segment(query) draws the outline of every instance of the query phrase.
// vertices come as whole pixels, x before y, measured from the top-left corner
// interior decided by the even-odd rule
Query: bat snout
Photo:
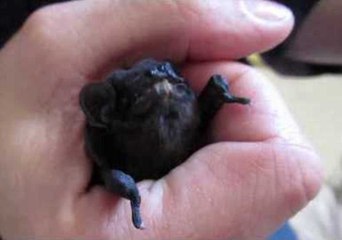
[[[165,97],[169,97],[172,93],[173,89],[173,87],[167,79],[163,79],[163,80],[154,84],[154,88],[156,92],[159,96]]]

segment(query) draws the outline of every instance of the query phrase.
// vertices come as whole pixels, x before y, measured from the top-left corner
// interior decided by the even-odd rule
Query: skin
[[[259,10],[253,15],[240,0],[229,1],[169,0],[162,1],[92,0],[82,0],[48,7],[33,14],[16,36],[0,51],[0,164],[0,234],[5,239],[138,239],[263,239],[283,222],[302,208],[316,195],[321,183],[322,175],[318,157],[314,150],[303,137],[279,96],[270,84],[256,71],[233,60],[257,51],[262,51],[273,47],[287,36],[293,23],[292,15],[287,11],[283,14],[271,15],[274,9],[261,0],[255,1],[250,7]],[[219,73],[231,79],[232,92],[240,96],[247,96],[253,100],[249,107],[233,105],[225,106],[214,119],[210,131],[213,144],[201,149],[164,178],[156,181],[145,181],[138,184],[142,199],[142,214],[148,227],[143,231],[134,229],[128,217],[130,210],[129,202],[109,193],[101,187],[86,188],[91,175],[91,162],[85,157],[83,137],[84,117],[78,104],[79,91],[85,84],[102,78],[114,68],[122,67],[145,57],[169,59],[183,64],[182,72],[196,91],[200,91],[210,76]],[[265,4],[258,8],[255,3]]]

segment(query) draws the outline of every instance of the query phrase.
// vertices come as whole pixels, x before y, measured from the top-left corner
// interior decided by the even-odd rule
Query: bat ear
[[[111,118],[110,116],[114,113],[115,103],[115,92],[112,86],[109,84],[103,83],[95,83],[86,85],[81,91],[80,96],[80,104],[82,109],[86,116],[87,121],[90,125],[94,127],[107,128]]]

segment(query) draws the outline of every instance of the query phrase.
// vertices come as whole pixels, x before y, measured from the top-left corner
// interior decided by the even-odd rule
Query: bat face
[[[117,96],[117,107],[120,111],[120,115],[124,116],[127,121],[144,118],[145,119],[163,117],[170,119],[185,117],[188,113],[187,109],[192,110],[195,100],[195,95],[188,85],[185,80],[177,75],[168,61],[165,63],[158,63],[148,69],[141,68],[139,73],[134,76],[127,76],[120,81],[112,81],[113,88],[116,90]]]
[[[131,132],[134,129],[138,129],[135,135],[143,135],[147,138],[152,137],[158,140],[159,145],[168,149],[176,148],[183,141],[180,139],[186,139],[188,138],[180,135],[189,134],[187,130],[192,131],[198,124],[198,113],[196,96],[184,79],[177,74],[169,62],[155,62],[152,60],[146,60],[134,67],[135,71],[129,70],[118,72],[111,76],[109,81],[116,94],[116,113],[112,120],[117,122],[118,120],[125,123],[125,129]],[[146,139],[149,143],[151,141]],[[126,141],[131,142],[131,140]]]

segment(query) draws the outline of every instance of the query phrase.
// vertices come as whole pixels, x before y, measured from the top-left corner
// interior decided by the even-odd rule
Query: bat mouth
[[[154,89],[159,96],[166,97],[167,99],[171,95],[173,91],[173,87],[167,79],[163,79],[163,80],[154,84]]]

